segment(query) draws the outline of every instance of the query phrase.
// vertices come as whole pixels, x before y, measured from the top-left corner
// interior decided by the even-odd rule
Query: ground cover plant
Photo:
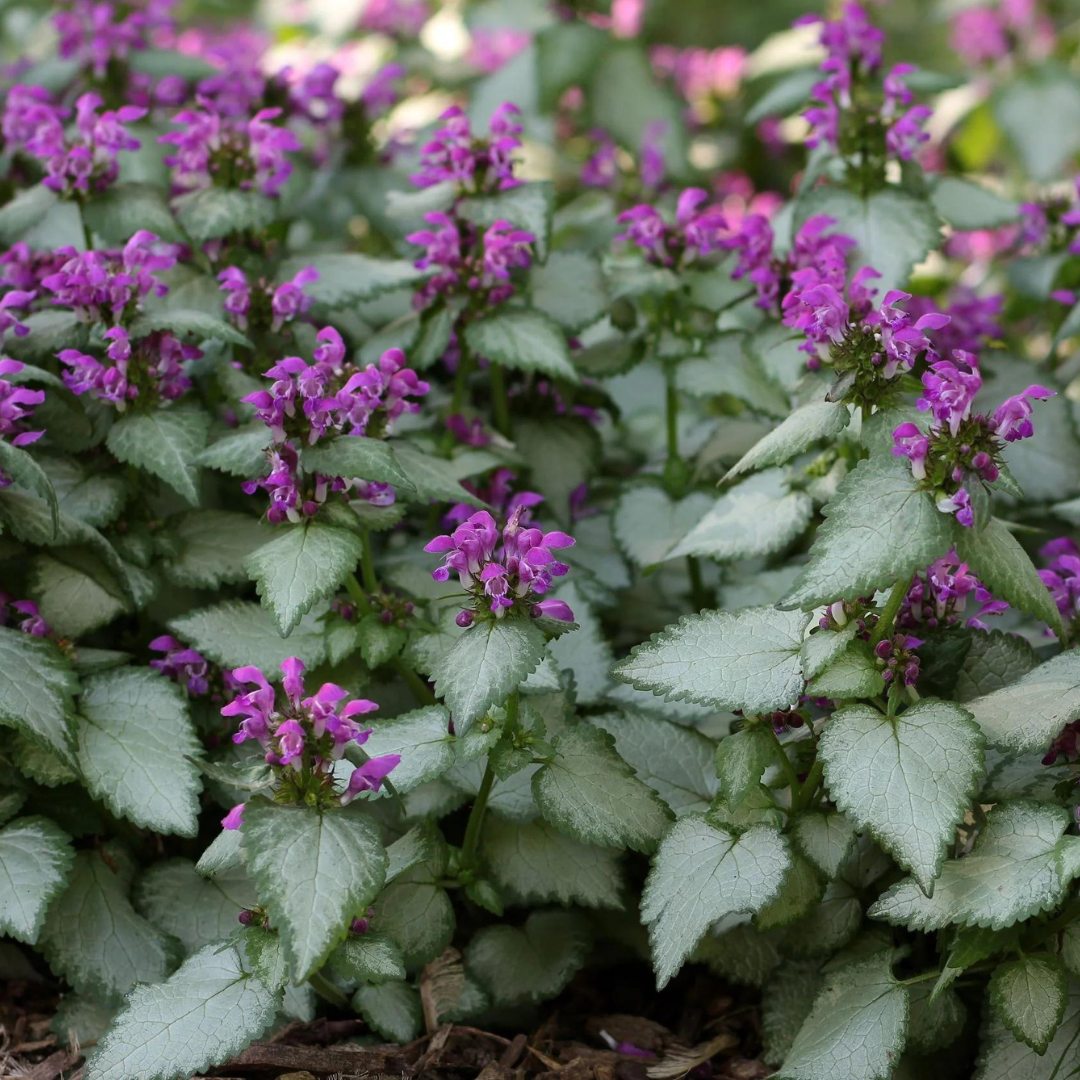
[[[300,4],[283,27],[265,13],[141,0],[4,6],[0,189],[0,971],[48,970],[65,988],[53,1030],[90,1047],[85,1080],[174,1080],[221,1065],[278,1025],[326,1010],[359,1014],[376,1040],[403,1043],[448,1021],[518,1028],[577,977],[601,980],[612,957],[638,956],[661,990],[689,963],[761,991],[761,1059],[790,1080],[932,1076],[1050,1080],[1080,1071],[1080,652],[1080,447],[1075,416],[1080,354],[1079,13],[1033,0],[935,6],[839,4],[821,12],[619,0],[429,6],[425,0],[370,0],[355,11]]]

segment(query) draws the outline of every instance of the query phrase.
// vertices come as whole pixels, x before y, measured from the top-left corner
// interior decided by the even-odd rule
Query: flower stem
[[[362,614],[368,614],[371,610],[371,606],[368,597],[354,573],[350,573],[346,580],[346,589],[350,597],[357,608]]]
[[[799,789],[794,802],[794,808],[798,810],[806,809],[813,799],[821,780],[823,773],[823,762],[819,759],[814,762],[806,779]]]
[[[679,460],[678,417],[679,404],[678,395],[675,383],[675,369],[673,365],[668,364],[665,371],[666,379],[665,412],[666,425],[667,455],[669,460]]]
[[[686,560],[691,589],[691,599],[694,607],[700,611],[710,606],[711,601],[703,582],[700,563],[697,557],[688,555]]]
[[[365,529],[361,532],[362,545],[361,566],[362,578],[365,590],[370,594],[378,592],[379,586],[374,564],[369,530]]]
[[[316,993],[330,1003],[342,1008],[349,1008],[349,999],[320,972],[316,972],[307,979],[308,983]]]
[[[432,705],[436,703],[436,697],[426,682],[400,657],[396,657],[392,662],[395,671],[404,679],[420,705]]]
[[[461,864],[464,869],[474,869],[476,861],[476,856],[483,820],[491,790],[495,780],[495,774],[488,759],[480,787],[470,813],[462,846]],[[518,722],[519,694],[516,689],[507,700],[505,708],[506,716],[504,727],[511,732]]]
[[[780,764],[791,793],[791,807],[793,811],[798,809],[801,787],[793,765],[788,757],[784,748],[771,724],[766,721],[766,729],[769,733],[775,745]]]
[[[508,439],[512,438],[512,425],[504,372],[501,366],[496,363],[492,363],[489,369],[493,411],[494,417],[494,425],[497,431]]]
[[[870,642],[871,647],[877,644],[888,636],[892,629],[897,615],[904,599],[910,589],[911,579],[907,581],[897,581],[871,635]]]

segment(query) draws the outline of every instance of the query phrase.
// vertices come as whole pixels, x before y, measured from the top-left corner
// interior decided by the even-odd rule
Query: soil
[[[761,1080],[773,1071],[760,1060],[759,1010],[756,993],[729,985],[700,967],[690,966],[662,993],[656,993],[648,967],[635,963],[582,971],[567,990],[526,1022],[490,1024],[492,1031],[455,1023],[438,1026],[407,1046],[373,1045],[372,1034],[361,1019],[338,1012],[309,1023],[291,1023],[206,1076],[221,1080],[397,1080],[400,1076],[428,1080],[660,1080],[676,1080],[689,1074],[697,1080]],[[0,984],[0,1080],[81,1080],[84,1048],[66,1046],[48,1030],[60,988],[46,982],[13,980]]]

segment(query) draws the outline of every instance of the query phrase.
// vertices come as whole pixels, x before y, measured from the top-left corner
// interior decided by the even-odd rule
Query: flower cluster
[[[914,651],[924,644],[922,640],[902,632],[881,641],[874,648],[874,653],[880,673],[886,684],[891,684],[899,677],[904,686],[914,686],[917,681],[920,669],[920,659]]]
[[[465,61],[475,69],[485,74],[493,74],[528,47],[532,39],[528,32],[514,28],[505,27],[501,28],[477,28],[472,32],[470,45]]]
[[[845,282],[847,255],[855,245],[854,239],[844,234],[830,231],[837,221],[826,215],[816,215],[805,221],[796,234],[789,252],[781,256],[774,249],[775,235],[767,217],[757,213],[744,216],[736,230],[723,238],[721,242],[723,248],[737,252],[737,262],[731,276],[737,280],[744,277],[755,286],[758,307],[774,310],[779,303],[785,316],[794,305],[789,298],[800,287],[808,288],[815,284],[829,284],[842,291]]]
[[[286,324],[305,314],[311,305],[312,299],[304,293],[304,286],[319,280],[319,272],[312,266],[301,270],[289,281],[276,285],[260,278],[253,287],[244,271],[237,267],[229,267],[217,274],[224,297],[224,308],[241,330],[246,330],[250,324],[257,329],[269,328],[273,332],[277,332]]]
[[[33,431],[27,430],[27,424],[35,407],[43,403],[45,396],[44,391],[27,389],[12,383],[3,376],[18,374],[24,367],[23,363],[7,358],[0,358],[0,438],[8,437],[14,446],[21,447],[31,444],[44,434],[43,430]],[[0,487],[8,486],[13,482],[0,471]]]
[[[535,617],[545,616],[564,621],[573,621],[571,609],[563,601],[537,599],[550,590],[553,578],[565,575],[570,568],[556,559],[553,551],[573,546],[575,540],[565,533],[557,531],[543,533],[539,528],[522,526],[528,511],[527,505],[519,504],[511,514],[501,534],[502,546],[498,551],[500,535],[495,519],[486,510],[474,513],[449,534],[437,536],[424,547],[426,552],[444,555],[444,563],[431,574],[436,581],[447,581],[452,571],[457,573],[462,587],[473,599],[474,608],[462,610],[457,617],[458,626],[469,626],[480,614],[502,618],[511,612],[527,610]]]
[[[1080,547],[1069,537],[1061,537],[1048,543],[1041,548],[1039,553],[1048,563],[1046,567],[1039,570],[1039,576],[1050,592],[1066,626],[1071,628],[1080,616]]]
[[[510,469],[500,468],[493,471],[486,485],[480,488],[466,480],[462,484],[495,510],[498,517],[509,519],[519,510],[518,524],[523,525],[531,523],[531,510],[545,500],[540,493],[516,489],[517,476]],[[465,503],[457,503],[451,507],[444,517],[444,521],[451,524],[460,524],[468,520],[473,512],[472,507]]]
[[[951,17],[950,45],[968,64],[975,66],[992,63],[1003,59],[1014,53],[1021,53],[1031,60],[1041,59],[1053,52],[1056,36],[1053,22],[1044,14],[1038,11],[1034,0],[999,0],[998,4],[965,6]]]
[[[601,128],[593,128],[589,133],[592,149],[589,157],[582,166],[580,177],[582,184],[587,187],[611,190],[617,190],[634,182],[624,172],[625,155],[621,155],[617,144],[608,132]],[[636,181],[640,192],[657,192],[663,184],[667,171],[667,164],[662,143],[668,125],[663,121],[654,121],[644,125],[636,168]]]
[[[52,628],[41,615],[37,604],[29,600],[13,601],[7,593],[0,591],[0,626],[6,627],[15,626],[24,633],[37,637],[46,637],[52,633]]]
[[[298,446],[312,445],[331,432],[348,437],[385,438],[401,414],[418,412],[420,404],[414,399],[427,393],[430,386],[405,365],[405,355],[399,348],[385,351],[377,363],[360,369],[346,359],[346,347],[338,331],[328,326],[316,335],[319,342],[310,365],[300,357],[287,357],[264,373],[273,381],[269,390],[260,390],[246,396],[244,402],[253,405],[259,418],[270,428],[274,444],[268,452],[269,471],[266,477],[244,483],[243,490],[250,495],[260,488],[270,495],[269,521],[277,523],[314,516],[331,491],[351,495],[377,506],[391,505],[396,498],[391,485],[354,478],[313,475],[305,481],[300,468]]]
[[[803,114],[812,128],[806,144],[812,148],[824,143],[845,154],[859,155],[863,159],[876,158],[883,162],[886,154],[907,161],[929,137],[921,128],[932,112],[927,106],[911,104],[915,98],[904,79],[916,70],[911,64],[895,64],[883,77],[880,94],[870,93],[879,73],[884,35],[870,23],[867,13],[860,5],[849,0],[842,5],[840,18],[835,21],[822,20],[821,43],[828,54],[821,68],[824,78],[812,88],[811,97],[817,103]],[[821,21],[819,16],[808,16],[799,23]],[[860,167],[866,169],[868,161],[861,160]]]
[[[175,638],[169,635],[162,635],[149,642],[149,648],[156,652],[163,652],[164,656],[150,660],[149,666],[160,673],[183,686],[190,696],[200,696],[208,693],[210,686],[209,676],[210,668],[209,662],[195,649],[185,646]]]
[[[721,236],[727,228],[725,220],[716,206],[703,206],[710,201],[709,193],[699,187],[683,190],[678,200],[674,225],[667,223],[659,211],[652,204],[641,204],[619,214],[617,221],[627,227],[625,232],[616,236],[616,240],[630,241],[643,251],[647,260],[655,265],[669,267],[690,264],[700,257],[722,250]]]
[[[182,129],[160,136],[158,141],[173,145],[174,151],[163,159],[173,170],[173,184],[179,191],[197,191],[213,186],[259,191],[268,196],[276,196],[293,171],[286,154],[302,149],[302,144],[294,133],[271,122],[282,115],[282,108],[262,108],[252,117],[227,115],[219,111],[215,102],[200,96],[197,107],[177,113],[172,122]]]
[[[204,355],[197,347],[185,344],[167,332],[156,332],[133,341],[124,327],[117,326],[105,332],[107,363],[75,349],[64,349],[56,355],[68,369],[62,372],[64,383],[77,395],[87,394],[124,412],[129,402],[138,401],[150,408],[161,400],[172,401],[181,397],[192,386],[183,364]]]
[[[1002,333],[998,320],[1004,305],[1004,297],[998,293],[980,297],[973,289],[959,285],[951,294],[943,312],[950,319],[945,325],[931,329],[930,337],[936,353],[946,356],[957,350],[978,354],[988,340],[999,338]],[[904,304],[911,316],[917,320],[924,315],[936,314],[934,303],[929,297],[912,296]]]
[[[378,709],[376,703],[366,699],[348,700],[349,692],[334,683],[324,683],[314,695],[306,696],[303,675],[305,664],[295,656],[281,662],[282,682],[280,695],[259,668],[251,666],[235,669],[233,676],[239,684],[253,684],[255,689],[239,695],[221,709],[223,717],[243,717],[233,741],[239,744],[250,739],[260,743],[267,762],[277,770],[277,798],[286,801],[314,800],[326,805],[335,800],[346,804],[362,791],[376,791],[401,760],[397,754],[369,759],[354,770],[344,791],[337,791],[333,765],[342,759],[349,744],[364,745],[372,730],[361,727],[355,718]],[[224,828],[238,828],[242,819],[242,808],[234,808],[223,822]]]
[[[140,148],[140,143],[124,126],[146,115],[146,108],[131,105],[98,113],[104,101],[97,93],[89,92],[80,96],[75,103],[75,134],[70,141],[64,125],[67,110],[52,105],[49,93],[40,86],[15,86],[8,95],[2,125],[5,142],[19,147],[40,161],[45,170],[44,186],[60,194],[83,196],[102,190],[113,182],[118,174],[118,153]]]
[[[738,93],[747,67],[748,54],[741,46],[730,46],[713,49],[692,47],[684,48],[668,45],[657,45],[649,52],[654,71],[662,77],[670,78],[682,97],[690,104],[690,118],[700,124],[715,118],[716,102],[730,99]]]
[[[362,29],[401,38],[414,38],[418,35],[431,14],[426,0],[368,0],[364,7],[359,25]]]
[[[982,385],[982,377],[973,354],[955,351],[952,360],[937,360],[922,376],[924,391],[917,403],[920,411],[929,412],[933,420],[927,433],[911,421],[895,428],[893,455],[910,458],[913,476],[933,491],[939,511],[956,514],[958,523],[968,528],[974,524],[975,510],[967,485],[979,481],[992,484],[999,476],[1001,443],[1020,440],[1034,435],[1031,400],[1045,400],[1056,392],[1035,383],[1007,399],[988,417],[982,414],[971,415],[973,402]]]
[[[95,77],[100,79],[105,75],[112,61],[125,61],[130,52],[147,48],[156,32],[172,27],[171,11],[175,0],[138,0],[121,4],[103,0],[62,0],[53,20],[59,39],[58,47],[61,57],[75,60],[91,69]]]
[[[95,250],[80,252],[70,245],[57,249],[54,256],[61,261],[55,270],[42,278],[41,285],[52,294],[54,304],[69,307],[87,323],[103,323],[111,327],[130,321],[148,295],[164,296],[169,288],[154,277],[157,272],[171,268],[176,263],[176,248],[172,245],[161,243],[156,235],[140,229],[128,241],[122,250]]]
[[[954,549],[947,555],[937,560],[916,576],[905,596],[896,619],[896,626],[907,630],[938,629],[958,625],[962,618],[964,627],[988,630],[985,618],[1001,614],[1010,607],[1007,602],[994,599],[990,591],[971,573],[967,564],[960,561]],[[972,613],[966,612],[969,596],[980,606]]]
[[[429,212],[424,218],[433,228],[417,231],[407,236],[408,242],[426,247],[426,252],[414,263],[418,269],[431,269],[435,271],[422,285],[414,297],[415,306],[422,309],[439,297],[467,297],[473,305],[486,309],[505,301],[514,294],[513,271],[530,268],[535,237],[531,232],[516,228],[507,220],[497,220],[481,234],[472,224],[442,212]]]
[[[522,146],[518,136],[523,130],[515,118],[521,112],[513,103],[505,102],[494,111],[490,121],[488,138],[474,137],[468,117],[460,107],[453,105],[440,116],[443,126],[436,131],[433,139],[422,147],[419,172],[410,178],[421,189],[449,181],[465,192],[500,191],[519,186],[521,182],[514,177],[514,153]]]

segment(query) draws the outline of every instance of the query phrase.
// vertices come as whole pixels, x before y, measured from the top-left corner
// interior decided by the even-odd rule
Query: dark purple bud
[[[382,623],[389,625],[393,620],[393,614],[388,608],[380,613],[379,617]]]
[[[883,679],[887,683],[892,680],[894,673],[892,669],[886,668],[881,674]]]
[[[464,610],[459,612],[456,618],[456,623],[459,627],[466,628],[470,626],[474,620],[474,616],[472,612]]]
[[[355,934],[365,934],[369,926],[368,918],[354,917],[350,927],[351,932]]]
[[[904,681],[905,685],[910,686],[914,685],[917,680],[919,673],[919,665],[918,661],[913,661],[905,667],[904,674]]]
[[[249,910],[240,910],[238,917],[238,921],[245,926],[251,925],[253,921],[253,913]]]
[[[892,652],[893,647],[891,641],[884,640],[875,645],[875,655],[881,659],[888,659]]]

